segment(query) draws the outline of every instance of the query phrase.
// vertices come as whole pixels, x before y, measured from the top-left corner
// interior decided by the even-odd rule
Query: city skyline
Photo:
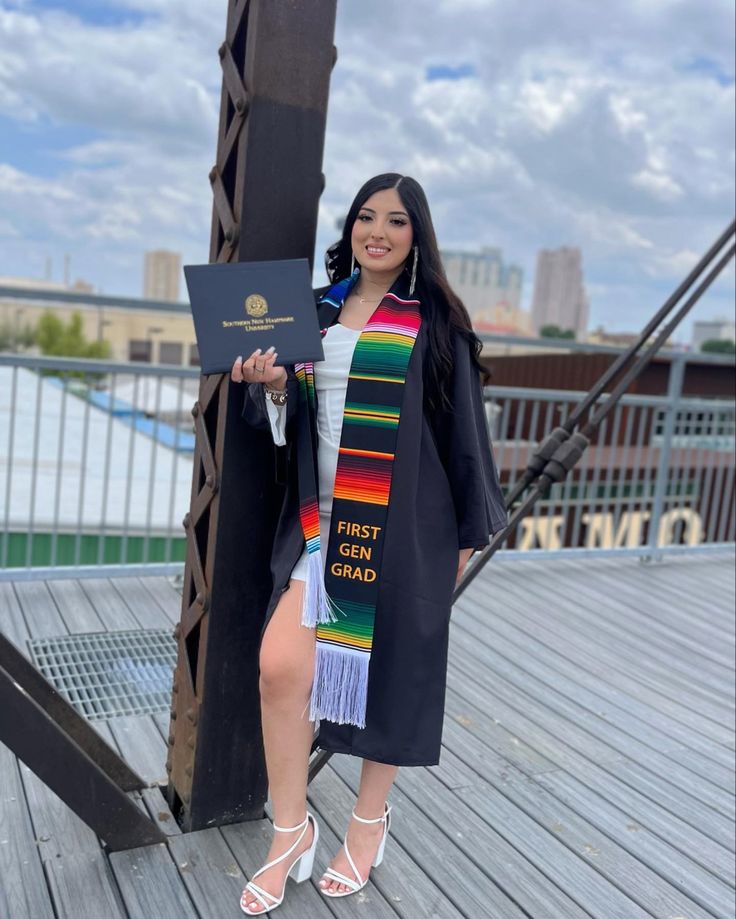
[[[612,329],[599,322],[595,327],[589,320],[589,302],[582,267],[582,254],[577,247],[562,246],[537,251],[534,275],[531,279],[528,310],[522,304],[524,275],[520,266],[504,259],[502,250],[493,246],[484,246],[479,250],[439,250],[448,281],[467,309],[476,330],[493,334],[537,337],[544,325],[556,325],[563,331],[573,331],[578,341],[621,343],[627,346],[636,336],[638,329]],[[131,300],[187,304],[178,295],[183,277],[181,253],[157,249],[144,252],[142,272],[142,295],[130,295]],[[74,291],[107,295],[83,278],[72,280],[69,271],[70,255],[64,257],[64,281],[54,281],[51,260],[45,259],[44,279],[0,275],[0,285]],[[708,337],[733,339],[733,321],[722,314],[716,314],[706,319],[692,319],[685,337],[682,326],[668,344],[690,345],[697,350],[701,341]],[[701,331],[706,327],[721,329],[710,336]]]

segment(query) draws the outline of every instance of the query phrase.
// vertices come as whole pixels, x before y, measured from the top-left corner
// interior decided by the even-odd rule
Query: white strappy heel
[[[350,887],[348,891],[335,892],[319,887],[320,892],[329,897],[343,897],[357,892],[367,885],[369,875],[363,880],[349,852],[346,833],[343,844],[348,861],[356,878],[350,878],[328,867],[323,876]],[[390,829],[390,819],[391,805],[385,804],[384,816],[373,819],[360,818],[353,809],[351,817],[360,822],[365,824],[384,823],[384,830],[372,867],[378,867],[383,859],[386,840]]]
[[[296,883],[301,883],[309,879],[312,872],[319,831],[317,822],[313,814],[307,812],[304,821],[295,827],[285,828],[273,824],[273,829],[278,832],[294,832],[301,829],[302,831],[297,839],[287,851],[258,870],[246,885],[241,895],[240,904],[241,909],[245,914],[253,916],[262,915],[275,909],[283,902],[287,879],[292,876]],[[259,875],[288,857],[304,838],[310,818],[314,829],[314,834],[311,846],[297,857],[286,875],[280,897],[273,895],[253,882]],[[245,902],[245,896],[248,891],[263,905],[263,909],[253,911]]]

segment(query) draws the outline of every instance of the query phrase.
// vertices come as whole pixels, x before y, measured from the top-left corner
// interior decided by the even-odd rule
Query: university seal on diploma
[[[252,294],[245,299],[245,309],[247,314],[254,317],[263,317],[268,311],[268,304],[265,298],[259,294]]]

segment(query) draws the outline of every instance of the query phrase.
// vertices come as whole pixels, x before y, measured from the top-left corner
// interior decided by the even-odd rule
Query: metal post
[[[668,382],[667,402],[663,428],[651,515],[649,523],[649,537],[648,542],[654,556],[658,548],[658,533],[665,502],[672,441],[675,429],[678,410],[682,392],[686,362],[686,354],[674,355],[671,360]]]
[[[283,493],[274,481],[274,447],[269,433],[249,429],[242,419],[243,388],[222,375],[201,378],[199,396],[193,410],[196,435],[190,511],[186,516],[187,550],[181,620],[176,630],[179,646],[174,680],[167,767],[169,773],[168,800],[185,831],[262,817],[267,789],[261,734],[258,682],[258,651],[264,613],[272,588],[269,564],[275,525]],[[261,0],[230,0],[225,41],[219,51],[223,73],[217,162],[209,174],[214,198],[210,261],[219,262],[304,257],[313,260],[319,197],[324,183],[321,171],[330,73],[334,60],[333,38],[337,0],[292,0],[288,4]]]

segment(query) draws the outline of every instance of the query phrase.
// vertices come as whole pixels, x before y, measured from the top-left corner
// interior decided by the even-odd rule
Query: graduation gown
[[[453,333],[454,368],[446,387],[454,409],[429,412],[424,404],[423,371],[428,352],[427,321],[420,328],[407,369],[386,522],[369,674],[365,729],[320,720],[317,745],[325,751],[345,753],[392,765],[436,765],[439,761],[444,708],[451,599],[456,580],[459,548],[482,548],[506,524],[507,515],[490,444],[479,375],[471,361],[470,344],[458,333]],[[274,541],[271,565],[274,586],[265,615],[262,636],[305,544],[300,522],[296,453],[296,413],[298,409],[298,384],[292,367],[287,367],[287,397],[286,446],[275,448],[285,453],[286,491]],[[255,428],[270,428],[262,384],[247,385],[242,417]],[[337,321],[340,312],[328,303],[317,306],[322,329]],[[317,300],[327,288],[315,290]]]

